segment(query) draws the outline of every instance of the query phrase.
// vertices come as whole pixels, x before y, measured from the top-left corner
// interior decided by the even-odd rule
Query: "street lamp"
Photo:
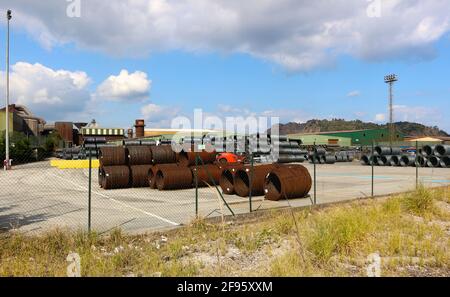
[[[398,77],[394,74],[389,74],[391,75],[386,75],[384,78],[385,83],[389,84],[389,138],[390,146],[392,146],[393,138],[394,140],[395,130],[393,120],[393,86],[396,81],[398,81]]]
[[[5,129],[6,127],[5,136],[5,153],[4,168],[5,170],[9,170],[11,165],[9,153],[9,37],[10,25],[10,21],[12,17],[12,13],[11,10],[7,10],[7,15],[6,13],[7,21],[7,31],[6,54],[6,99],[5,116],[6,122]]]

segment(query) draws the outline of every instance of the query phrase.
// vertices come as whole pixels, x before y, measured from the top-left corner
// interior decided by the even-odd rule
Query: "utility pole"
[[[391,148],[395,137],[395,130],[393,116],[393,86],[396,81],[398,81],[398,77],[394,74],[391,74],[384,77],[385,83],[389,84],[389,141]]]
[[[7,31],[6,54],[6,101],[5,114],[6,122],[5,129],[6,127],[5,136],[5,155],[4,168],[5,170],[9,170],[11,165],[9,153],[9,45],[10,39],[9,41],[10,29],[10,21],[12,17],[12,15],[11,10],[7,10]]]

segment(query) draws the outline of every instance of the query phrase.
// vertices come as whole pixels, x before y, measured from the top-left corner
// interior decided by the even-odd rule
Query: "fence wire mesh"
[[[25,232],[38,232],[55,228],[91,229],[101,233],[117,228],[136,233],[171,228],[187,224],[198,218],[209,218],[244,214],[272,209],[291,207],[309,207],[314,204],[324,204],[383,195],[414,190],[419,184],[427,187],[450,186],[450,170],[442,162],[436,163],[435,157],[442,161],[443,157],[427,152],[429,143],[375,143],[353,149],[327,148],[325,152],[318,146],[309,147],[309,160],[301,163],[309,172],[312,182],[311,189],[306,197],[295,199],[282,199],[275,201],[265,199],[264,193],[256,193],[250,188],[251,195],[244,197],[231,193],[227,193],[221,184],[220,179],[226,164],[212,165],[220,168],[220,172],[207,165],[201,156],[197,155],[195,164],[191,166],[192,175],[192,186],[184,189],[161,191],[145,186],[141,187],[106,190],[100,186],[99,163],[96,155],[86,152],[87,160],[62,160],[44,154],[39,155],[36,150],[27,152],[13,152],[13,170],[0,172],[0,181],[2,185],[0,196],[0,231],[19,230]],[[250,186],[255,175],[255,168],[261,165],[251,155],[246,164]],[[375,153],[376,147],[389,148],[389,152]],[[89,155],[93,157],[89,169]],[[201,179],[198,172],[204,169]],[[343,155],[347,156],[344,163]]]

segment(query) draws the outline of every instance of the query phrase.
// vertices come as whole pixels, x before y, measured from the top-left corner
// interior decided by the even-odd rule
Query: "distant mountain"
[[[314,119],[304,123],[298,123],[292,122],[285,124],[279,124],[280,135],[300,133],[311,133],[335,131],[370,129],[375,129],[386,128],[386,125],[381,125],[367,122],[363,122],[359,120],[347,121],[343,119],[321,120]],[[450,136],[447,132],[441,130],[437,127],[430,127],[418,123],[408,122],[396,122],[395,125],[396,129],[406,135],[411,136]]]

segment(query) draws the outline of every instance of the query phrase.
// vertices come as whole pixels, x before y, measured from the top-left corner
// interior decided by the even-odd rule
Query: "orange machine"
[[[225,152],[217,155],[217,161],[222,164],[229,163],[244,163],[246,162],[246,158],[245,156],[241,156],[231,153]]]

